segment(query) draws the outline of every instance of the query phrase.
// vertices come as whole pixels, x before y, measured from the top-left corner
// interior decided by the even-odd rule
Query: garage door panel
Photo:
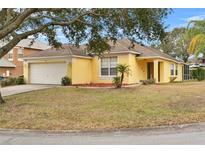
[[[30,67],[30,82],[34,84],[60,84],[61,82],[61,78],[67,74],[67,70],[66,63],[48,63],[46,64],[31,64]]]

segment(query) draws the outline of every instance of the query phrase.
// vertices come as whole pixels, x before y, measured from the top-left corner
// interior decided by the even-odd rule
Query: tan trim
[[[77,55],[73,55],[70,57],[75,58],[79,58],[92,59],[92,57],[81,56]]]
[[[21,59],[26,60],[31,60],[44,59],[52,59],[65,58],[83,58],[90,59],[93,57],[89,57],[74,55],[70,56],[56,56],[42,57],[26,57]]]
[[[116,52],[105,52],[105,54],[121,54],[130,53],[140,55],[141,53],[133,51],[125,51],[119,52],[120,51]]]
[[[32,60],[45,59],[51,59],[64,58],[68,58],[71,56],[52,56],[48,57],[26,57],[21,59],[26,60]]]
[[[35,64],[45,64],[45,62],[47,63],[46,64],[50,63],[48,64],[52,63],[50,64],[55,63],[67,63],[67,61],[65,60],[56,60],[58,61],[32,61],[28,63],[28,65]]]
[[[180,62],[167,58],[160,56],[153,56],[151,57],[135,57],[138,59],[150,59],[157,58],[166,60],[171,61],[176,63],[180,63],[179,64],[183,62]]]

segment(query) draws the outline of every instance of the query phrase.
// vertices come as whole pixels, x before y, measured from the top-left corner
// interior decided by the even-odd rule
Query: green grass
[[[25,128],[32,129],[55,130],[83,130],[105,128],[133,128],[166,125],[189,123],[205,121],[205,82],[189,82],[185,83],[179,83],[160,85],[139,86],[134,88],[112,89],[92,89],[70,88],[62,87],[37,91],[11,96],[5,98],[7,102],[6,104],[0,105],[0,128]]]

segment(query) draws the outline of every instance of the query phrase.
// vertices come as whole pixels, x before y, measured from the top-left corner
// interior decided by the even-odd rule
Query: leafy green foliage
[[[198,21],[191,21],[189,24],[190,27],[189,28],[188,33],[191,38],[192,38],[189,46],[188,50],[190,54],[194,54],[197,59],[200,53],[204,54],[205,57],[205,44],[204,46],[205,42],[205,20],[200,20]]]
[[[1,81],[1,87],[11,86],[12,85],[16,85],[16,78],[10,77],[9,78],[5,78],[5,79]]]
[[[118,77],[114,77],[112,83],[113,81],[113,85],[117,88],[120,88],[121,86],[121,77],[117,76]]]
[[[205,80],[205,69],[199,68],[195,69],[197,70],[191,70],[190,72],[191,78],[196,79],[199,81]]]
[[[12,77],[4,78],[1,82],[1,87],[4,87],[14,85],[18,85],[25,84],[23,76],[22,76],[15,78],[16,77]]]
[[[113,80],[117,80],[115,81],[120,83],[115,84],[117,85],[117,88],[121,88],[122,86],[123,81],[124,79],[124,75],[126,75],[124,74],[129,75],[131,71],[130,68],[130,66],[126,64],[118,64],[116,67],[117,73],[121,74],[120,75],[120,79],[117,78]],[[118,81],[119,80],[121,81]]]
[[[16,84],[19,85],[25,84],[24,77],[22,76],[18,76],[20,77],[16,78]]]
[[[187,50],[188,50],[189,45],[190,41],[190,37],[188,37],[187,33],[187,29],[185,28],[176,28],[171,31],[172,32],[167,32],[166,36],[158,46],[153,46],[155,47],[162,50],[166,53],[175,58],[177,57],[181,59],[185,62],[189,61],[188,60],[189,54]]]
[[[30,36],[34,36],[36,38],[44,36],[47,40],[51,46],[57,47],[61,47],[61,43],[58,39],[58,34],[60,30],[68,40],[66,41],[76,46],[83,43],[87,43],[88,49],[92,52],[96,53],[97,55],[101,55],[105,50],[109,50],[110,46],[107,44],[107,40],[111,40],[115,42],[116,39],[126,37],[134,41],[153,41],[161,40],[165,36],[163,19],[171,12],[170,9],[127,9],[129,8],[121,9],[105,9],[101,8],[81,9],[72,9],[40,8],[22,9],[0,9],[0,41],[8,41],[0,50],[0,57],[4,56],[7,52],[11,50],[19,41],[26,38]]]
[[[65,76],[66,77],[62,77],[61,82],[62,87],[63,86],[67,86],[71,84],[71,79],[69,77]]]

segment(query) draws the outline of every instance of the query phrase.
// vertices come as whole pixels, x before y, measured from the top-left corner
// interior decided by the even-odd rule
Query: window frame
[[[23,47],[19,47],[17,51],[17,58],[18,58],[18,60],[23,61],[23,57],[24,57],[24,48]],[[19,57],[20,54],[22,54],[23,56],[22,57]],[[20,51],[20,50],[22,50]],[[20,52],[21,52],[21,53]]]
[[[175,75],[178,76],[178,64],[175,64]]]
[[[111,57],[104,57],[100,59],[100,77],[116,77],[117,76],[117,72],[116,71],[116,75],[110,75],[111,73],[111,68],[115,68],[113,67],[111,67],[111,60],[112,58],[116,58],[116,67],[118,63],[118,57],[117,56],[113,56]],[[103,58],[107,58],[108,60],[108,75],[102,75],[102,60]]]
[[[9,51],[8,54],[8,59],[9,61],[13,61],[13,57],[14,59],[13,54],[13,49]],[[12,55],[11,57],[9,56]]]
[[[174,70],[175,66],[173,63],[170,65],[170,75],[173,76],[175,75],[175,70],[174,72],[175,68]],[[173,66],[173,67],[172,68],[172,66]]]

